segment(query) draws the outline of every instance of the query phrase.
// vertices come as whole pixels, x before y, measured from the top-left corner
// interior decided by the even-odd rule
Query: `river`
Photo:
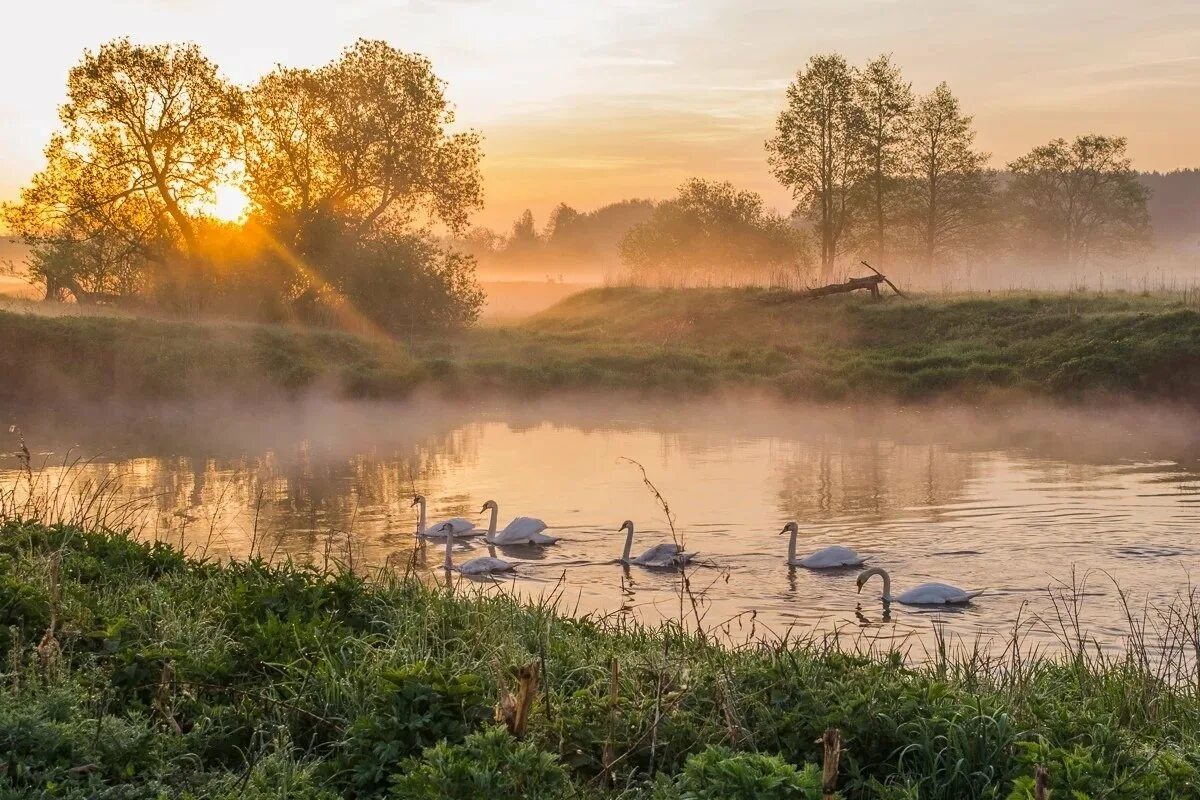
[[[440,573],[441,550],[416,546],[413,495],[427,495],[432,519],[453,515],[477,519],[484,500],[498,500],[502,525],[516,514],[542,517],[562,540],[546,550],[513,547],[501,555],[520,563],[514,576],[470,588],[554,597],[567,612],[646,621],[680,617],[734,640],[760,635],[840,635],[871,645],[928,648],[936,628],[960,640],[1003,642],[1016,631],[1033,646],[1061,647],[1063,598],[1080,601],[1083,628],[1104,647],[1118,647],[1129,626],[1116,587],[1124,588],[1136,610],[1168,604],[1190,589],[1189,570],[1197,564],[1200,485],[1196,419],[1184,411],[1126,407],[1089,410],[1040,407],[837,408],[778,405],[745,397],[664,404],[595,396],[524,402],[466,398],[390,404],[306,402],[251,412],[216,409],[111,415],[52,412],[11,416],[3,450],[15,451],[22,435],[31,450],[34,493],[53,494],[59,510],[69,515],[79,499],[104,493],[110,522],[214,558],[263,556]],[[857,594],[854,570],[822,574],[786,566],[786,521],[798,521],[800,554],[830,544],[847,545],[890,572],[897,591],[930,579],[988,592],[961,610],[882,608],[877,580]],[[619,567],[623,519],[636,521],[638,546],[670,540],[672,523],[644,481],[639,465],[669,505],[676,534],[700,555],[682,602],[679,574]],[[28,475],[17,456],[0,459],[0,487],[27,492]],[[478,540],[460,545],[456,559],[487,552]]]

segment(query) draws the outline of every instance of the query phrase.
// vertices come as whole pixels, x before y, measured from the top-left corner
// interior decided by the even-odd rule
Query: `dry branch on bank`
[[[836,294],[847,293],[859,290],[867,290],[876,298],[880,297],[880,285],[885,284],[893,290],[898,296],[907,297],[891,280],[865,261],[860,262],[875,274],[869,276],[848,278],[844,283],[831,284],[811,289],[800,293],[801,297],[812,299]]]

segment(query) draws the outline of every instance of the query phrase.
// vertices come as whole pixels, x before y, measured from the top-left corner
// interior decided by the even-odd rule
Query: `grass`
[[[732,648],[674,623],[652,628],[563,615],[552,598],[526,605],[503,593],[426,584],[400,571],[364,577],[339,566],[202,561],[110,531],[9,519],[0,524],[0,797],[515,798],[818,798],[821,733],[833,725],[844,734],[839,788],[844,798],[1031,798],[1034,765],[1047,765],[1055,796],[1077,798],[1194,798],[1200,778],[1200,684],[1196,668],[1197,606],[1189,601],[1169,613],[1171,664],[1190,665],[1185,673],[1163,671],[1163,650],[1143,635],[1133,614],[1129,651],[1103,656],[1082,637],[1058,655],[943,648],[922,665],[908,665],[897,651],[863,656],[829,638],[758,640]],[[538,662],[543,677],[523,742],[492,726],[493,709],[517,664]],[[1064,631],[1078,622],[1067,605]]]
[[[971,398],[1014,392],[1070,399],[1125,395],[1192,401],[1200,388],[1200,310],[1188,296],[1123,294],[1015,294],[871,299],[849,295],[808,302],[788,292],[754,289],[671,289],[605,288],[579,293],[523,322],[408,343],[363,341],[345,334],[269,326],[197,324],[110,317],[48,317],[0,311],[0,369],[12,377],[0,390],[12,396],[74,396],[146,400],[232,395],[240,399],[321,389],[348,397],[400,397],[425,384],[455,391],[470,386],[525,393],[608,387],[658,393],[703,392],[742,385],[817,400],[880,398],[914,400],[947,395]]]

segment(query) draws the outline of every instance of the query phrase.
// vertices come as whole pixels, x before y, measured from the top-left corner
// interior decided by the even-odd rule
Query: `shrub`
[[[403,760],[438,742],[459,742],[491,716],[491,706],[485,700],[483,679],[472,673],[445,675],[423,664],[414,664],[384,673],[381,677],[385,692],[377,701],[372,713],[359,719],[352,728],[345,748],[344,767],[351,771],[350,782],[358,791],[372,794],[384,791],[392,774]]]
[[[777,756],[757,753],[735,753],[726,747],[710,747],[688,758],[681,773],[670,780],[661,780],[654,793],[655,800],[818,800],[821,796],[821,773],[816,765],[806,764],[803,769],[798,769]]]
[[[556,800],[574,795],[566,769],[550,754],[540,750],[533,745],[515,740],[502,728],[494,727],[470,736],[460,745],[452,745],[444,742],[425,751],[421,757],[410,762],[404,774],[394,779],[391,797],[401,800],[474,800],[485,797],[491,800]]]

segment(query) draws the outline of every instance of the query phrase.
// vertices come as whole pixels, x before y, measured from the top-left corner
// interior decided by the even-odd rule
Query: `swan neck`
[[[493,505],[490,510],[490,519],[488,531],[488,538],[494,538],[497,531],[498,515],[498,506]]]
[[[454,538],[452,534],[448,532],[445,538],[445,547],[444,568],[447,570],[451,570],[453,565],[452,558],[452,549]]]
[[[886,601],[891,601],[891,581],[889,573],[884,568],[872,568],[872,573],[880,576],[883,582],[883,587],[882,598]]]
[[[422,497],[419,501],[417,536],[419,537],[424,536],[426,527],[426,500]]]
[[[627,527],[627,533],[624,546],[622,561],[629,562],[634,535],[634,529],[632,524]]]
[[[796,559],[796,554],[798,534],[798,529],[794,528],[790,531],[788,554],[788,561],[793,563]]]

